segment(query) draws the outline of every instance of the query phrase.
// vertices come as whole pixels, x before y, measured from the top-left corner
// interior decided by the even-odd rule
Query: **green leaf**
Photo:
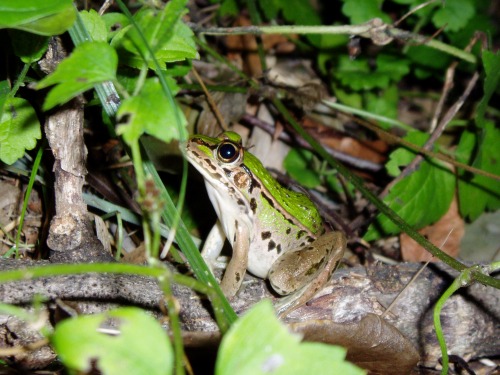
[[[334,75],[342,84],[355,90],[370,90],[376,88],[380,88],[384,89],[388,87],[391,82],[399,82],[409,71],[409,61],[401,58],[385,54],[379,54],[376,61],[377,65],[375,70],[371,69],[367,60],[360,58],[353,61],[346,55],[340,56]]]
[[[468,172],[460,175],[458,187],[459,199],[459,206],[461,214],[472,221],[479,217],[482,213],[488,210],[492,211],[500,208],[500,181],[481,175],[473,175]],[[498,151],[498,145],[500,141],[500,129],[496,128],[493,122],[488,121],[477,135],[469,131],[465,131],[462,135],[457,151],[458,155],[457,160],[467,163],[470,159],[470,155],[474,155],[474,150],[477,150],[472,166],[479,169],[498,175],[500,175],[500,159]]]
[[[60,34],[64,32],[72,26],[76,18],[76,11],[71,0],[23,0],[21,1],[4,1],[0,3],[0,28],[14,28],[41,35],[47,36]]]
[[[223,338],[216,363],[216,375],[250,375],[269,374],[278,375],[321,374],[325,375],[332,374],[352,375],[363,374],[365,372],[345,360],[345,349],[320,343],[300,343],[300,337],[287,331],[274,315],[273,307],[269,301],[265,299],[254,306],[241,318],[235,322],[228,332]]]
[[[0,123],[0,160],[7,164],[12,164],[17,160],[23,156],[25,151],[33,149],[36,145],[37,140],[41,138],[41,133],[40,124],[34,110],[26,100],[19,98],[10,98],[5,101]]]
[[[130,21],[127,16],[121,13],[111,12],[103,15],[101,18],[105,23],[107,32],[108,34],[108,38],[111,39],[122,30],[122,29],[130,24]]]
[[[126,123],[122,123],[117,129],[117,133],[123,136],[125,141],[129,144],[136,142],[143,133],[147,133],[165,142],[169,142],[173,139],[180,139],[177,127],[177,118],[181,121],[183,127],[186,126],[187,120],[176,104],[173,109],[171,103],[165,96],[161,86],[157,78],[151,78],[146,81],[139,95],[124,100],[118,111],[117,115],[119,120],[126,119]],[[171,78],[167,76],[169,85],[173,95],[178,91],[175,81]]]
[[[173,352],[167,334],[155,319],[138,308],[130,307],[114,310],[104,314],[87,315],[65,320],[57,325],[51,340],[54,348],[62,362],[72,370],[87,373],[94,367],[98,369],[105,375],[135,374],[140,375],[171,374],[173,366]],[[102,331],[107,328],[114,328],[119,330],[119,334],[109,334]]]
[[[43,107],[45,111],[58,105],[66,102],[78,95],[92,88],[95,84],[115,80],[115,76],[118,60],[115,50],[106,43],[102,42],[85,42],[75,48],[72,54],[60,63],[54,72],[50,75],[46,77],[37,84],[37,89],[45,88],[52,85],[56,85],[49,93]]]
[[[48,42],[49,38],[44,36],[34,35],[25,31],[17,30],[11,29],[13,30],[9,30],[9,34],[11,42],[15,55],[19,57],[25,64],[30,64],[41,59],[48,47]]]
[[[390,86],[385,90],[379,90],[375,92],[370,91],[365,93],[364,97],[365,107],[366,111],[383,116],[394,119],[398,117],[398,113],[399,91],[396,84]],[[385,128],[389,128],[393,125],[381,122],[379,124]]]
[[[287,156],[285,158],[283,162],[284,167],[290,176],[300,183],[302,185],[308,188],[314,188],[320,185],[321,181],[316,171],[310,166],[314,156],[312,152],[302,149],[291,149]]]
[[[475,15],[475,9],[473,0],[454,0],[445,2],[443,6],[435,12],[432,21],[437,28],[440,28],[446,25],[445,30],[448,31],[457,31],[465,27],[468,22]]]
[[[193,59],[199,57],[193,37],[194,35],[190,28],[182,22],[181,17],[185,12],[183,6],[185,0],[181,0],[174,2],[170,1],[162,12],[155,12],[153,9],[145,8],[137,13],[134,17],[142,33],[146,39],[160,65],[170,62],[182,61],[188,59]],[[113,39],[111,44],[117,48],[121,58],[121,63],[137,68],[141,68],[144,64],[144,58],[150,68],[156,69],[156,65],[151,57],[149,52],[138,32],[134,27],[128,26],[121,30]]]
[[[374,18],[381,18],[385,22],[391,22],[390,17],[381,10],[381,6],[384,0],[343,0],[342,13],[347,16],[350,20],[352,24],[360,24],[368,21]]]
[[[419,229],[440,219],[447,211],[451,203],[455,189],[455,179],[452,173],[441,163],[436,160],[430,161],[426,159],[420,164],[419,169],[402,179],[391,188],[388,195],[383,200],[386,204],[412,226]],[[374,240],[386,235],[399,233],[400,229],[384,215],[379,215],[374,222],[368,229],[363,239],[369,241]],[[399,175],[401,167],[406,165],[414,158],[416,154],[404,148],[399,148],[390,154],[390,160],[387,164],[386,168],[391,175]],[[404,139],[414,144],[422,145],[428,135],[417,132],[412,132]]]
[[[104,20],[95,10],[91,9],[90,11],[81,11],[80,16],[83,22],[93,41],[103,41],[103,42],[107,41],[108,31],[106,24]]]
[[[466,163],[473,161],[471,166],[500,176],[500,163],[498,153],[498,145],[500,141],[500,131],[493,123],[485,118],[485,111],[498,85],[500,77],[500,52],[494,53],[487,51],[483,51],[483,62],[485,73],[485,79],[483,87],[484,92],[483,97],[476,109],[475,120],[478,131],[474,132],[468,130],[463,132],[457,151],[457,160]],[[471,220],[475,220],[478,216],[486,210],[494,210],[500,208],[500,183],[496,180],[484,176],[461,172],[459,182],[459,206],[461,214]]]

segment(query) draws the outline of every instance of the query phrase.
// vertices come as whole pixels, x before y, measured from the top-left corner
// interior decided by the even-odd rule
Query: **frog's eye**
[[[239,151],[238,147],[234,144],[230,142],[224,142],[219,145],[219,146],[217,150],[217,155],[220,161],[227,163],[231,163],[235,161],[239,156]]]

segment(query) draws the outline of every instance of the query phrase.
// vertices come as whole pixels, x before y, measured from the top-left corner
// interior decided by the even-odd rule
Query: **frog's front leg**
[[[235,224],[235,231],[234,238],[228,240],[232,241],[232,257],[228,264],[220,285],[226,297],[233,297],[239,289],[243,281],[246,271],[248,263],[248,255],[250,244],[250,235],[249,228],[236,221]]]
[[[221,253],[226,237],[221,223],[218,219],[216,223],[212,228],[207,237],[203,246],[201,254],[203,258],[213,273],[213,268],[217,267],[222,268],[224,267],[218,267],[217,259]]]
[[[277,259],[273,264],[269,272],[268,277],[274,290],[280,294],[284,295],[291,294],[281,300],[277,306],[277,311],[280,316],[284,316],[311,299],[326,283],[342,258],[346,247],[346,240],[344,234],[340,232],[330,232],[321,236],[308,246],[287,252]]]

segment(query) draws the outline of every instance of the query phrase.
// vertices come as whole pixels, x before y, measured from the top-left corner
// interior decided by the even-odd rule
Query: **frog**
[[[282,297],[276,306],[278,315],[285,316],[311,299],[327,282],[342,258],[346,247],[346,236],[340,231],[325,232],[322,219],[316,206],[306,194],[291,190],[281,185],[264,166],[261,161],[243,146],[241,137],[237,132],[225,131],[216,138],[197,134],[190,137],[185,145],[185,154],[188,160],[202,175],[208,195],[218,217],[217,222],[209,233],[201,252],[203,258],[210,267],[216,265],[226,238],[232,247],[232,254],[220,283],[221,288],[227,298],[233,298],[240,288],[247,271],[259,278],[268,280],[273,290]]]

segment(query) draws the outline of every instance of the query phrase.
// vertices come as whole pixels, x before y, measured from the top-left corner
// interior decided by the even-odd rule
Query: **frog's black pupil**
[[[231,161],[235,156],[237,151],[234,145],[230,143],[224,143],[226,144],[222,144],[219,148],[219,154],[220,158],[224,160]]]

